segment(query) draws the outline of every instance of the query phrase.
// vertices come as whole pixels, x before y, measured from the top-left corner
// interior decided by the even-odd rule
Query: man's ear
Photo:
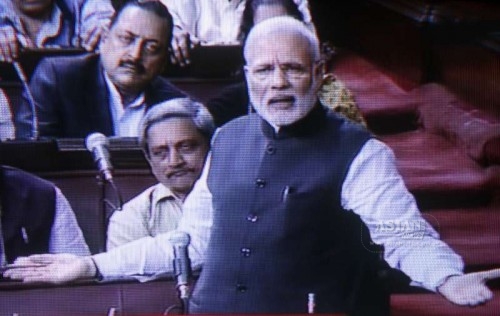
[[[326,71],[326,62],[322,59],[318,61],[317,61],[314,66],[313,73],[316,78],[323,78],[324,75]]]
[[[325,72],[325,62],[322,60],[320,60],[315,63],[313,67],[313,71],[314,83],[315,81],[317,86],[316,88],[317,92],[321,89]]]

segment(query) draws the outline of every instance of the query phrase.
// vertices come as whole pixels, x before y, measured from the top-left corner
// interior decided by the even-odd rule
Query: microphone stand
[[[100,218],[100,223],[102,236],[101,241],[102,241],[99,245],[99,252],[103,252],[106,250],[107,234],[107,230],[110,218],[115,211],[121,211],[123,204],[123,199],[121,193],[119,189],[116,185],[113,180],[106,180],[100,171],[96,177],[97,183],[99,190],[99,194],[98,207]],[[114,199],[114,203],[108,198],[108,188],[110,188]]]

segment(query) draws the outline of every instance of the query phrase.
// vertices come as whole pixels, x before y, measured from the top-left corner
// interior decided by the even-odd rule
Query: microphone
[[[97,165],[97,167],[105,181],[112,183],[113,181],[112,172],[113,168],[110,160],[110,156],[108,148],[109,146],[109,142],[108,138],[104,135],[100,133],[92,133],[86,137],[85,143],[88,150],[93,154],[94,160]]]
[[[16,61],[12,63],[18,76],[21,81],[23,88],[26,94],[32,115],[31,132],[31,136],[33,140],[37,140],[39,132],[38,131],[38,118],[34,99],[28,84],[28,81],[24,71],[20,63]]]
[[[189,257],[187,248],[190,242],[190,237],[187,233],[179,231],[175,231],[169,236],[168,241],[172,244],[174,252],[174,259],[173,264],[174,268],[174,272],[177,278],[177,288],[179,292],[180,299],[185,300],[189,299],[189,294],[188,281],[190,274],[190,269],[191,265]]]

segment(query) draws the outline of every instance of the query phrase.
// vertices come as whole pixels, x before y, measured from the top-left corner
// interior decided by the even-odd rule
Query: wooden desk
[[[115,310],[115,316],[130,315],[161,315],[168,307],[180,304],[177,298],[176,283],[172,278],[144,283],[140,283],[136,281],[126,281],[103,283],[91,281],[62,286],[28,286],[14,282],[0,282],[0,315],[38,316],[79,315],[108,315],[111,309]]]

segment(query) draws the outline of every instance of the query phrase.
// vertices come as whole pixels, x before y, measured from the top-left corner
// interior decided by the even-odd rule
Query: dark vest
[[[41,253],[48,253],[49,249],[49,242],[52,225],[54,221],[55,211],[55,189],[53,184],[28,173],[14,168],[2,166],[0,169],[0,189],[2,212],[2,227],[7,261],[12,262],[18,257]]]
[[[241,118],[227,124],[219,132],[214,142],[208,184],[213,196],[214,222],[202,272],[191,301],[191,312],[196,313],[306,313],[308,293],[315,293],[317,312],[351,312],[357,303],[357,296],[366,273],[372,266],[360,242],[361,226],[352,213],[342,209],[340,201],[341,188],[352,160],[371,136],[365,130],[342,119],[318,106],[306,118],[275,133],[272,127],[256,115]]]

